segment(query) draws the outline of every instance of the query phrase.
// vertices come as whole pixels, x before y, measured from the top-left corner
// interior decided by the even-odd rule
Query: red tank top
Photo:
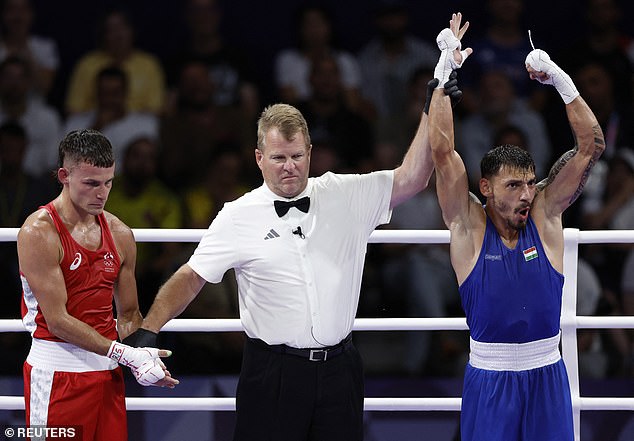
[[[75,241],[63,223],[52,202],[43,207],[50,215],[58,232],[63,248],[63,256],[60,266],[64,277],[67,294],[66,308],[69,314],[92,327],[105,337],[113,340],[118,337],[113,312],[113,291],[120,267],[120,259],[104,214],[98,215],[97,219],[101,228],[101,247],[94,251],[88,250]],[[21,274],[23,293],[21,305],[23,323],[33,337],[53,341],[64,341],[51,333],[25,277]]]

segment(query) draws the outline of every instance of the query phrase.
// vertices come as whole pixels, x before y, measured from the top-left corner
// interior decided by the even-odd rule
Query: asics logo
[[[77,252],[75,255],[75,258],[69,267],[71,271],[77,269],[81,263],[82,259],[82,257],[81,253]]]

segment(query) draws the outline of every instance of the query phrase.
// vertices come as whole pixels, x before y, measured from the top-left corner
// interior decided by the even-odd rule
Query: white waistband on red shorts
[[[117,367],[117,363],[109,358],[83,349],[66,342],[57,342],[33,338],[31,348],[26,361],[34,367],[56,371],[73,372],[81,372],[111,370]]]
[[[561,359],[559,348],[560,332],[552,337],[540,340],[524,343],[488,343],[480,342],[470,339],[470,356],[469,363],[474,367],[481,369],[499,371],[520,371],[533,369],[549,365],[555,363]]]

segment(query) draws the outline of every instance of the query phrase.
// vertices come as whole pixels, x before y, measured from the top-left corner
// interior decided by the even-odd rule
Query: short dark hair
[[[65,160],[81,163],[86,163],[93,166],[103,168],[107,168],[114,165],[114,157],[111,143],[103,134],[96,130],[90,129],[82,129],[69,132],[59,144],[58,166],[63,168]]]
[[[524,149],[514,145],[506,144],[494,148],[485,154],[480,163],[481,177],[488,179],[497,174],[504,165],[514,169],[525,170],[535,172],[535,165],[534,161],[528,152]]]

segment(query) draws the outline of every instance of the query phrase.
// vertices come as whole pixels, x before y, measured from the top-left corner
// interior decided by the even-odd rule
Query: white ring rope
[[[374,230],[369,239],[369,243],[420,243],[428,244],[449,243],[449,232],[445,230]],[[203,236],[205,229],[157,229],[139,228],[132,231],[137,242],[198,242]],[[602,243],[634,243],[634,233],[630,230],[610,230],[580,231],[576,229],[566,228],[563,233],[570,238],[575,238],[578,244]],[[0,228],[0,242],[16,241],[19,228]]]
[[[358,318],[354,320],[353,331],[401,331],[464,330],[468,329],[465,318],[457,317],[453,318],[439,317],[434,318]],[[161,331],[174,332],[237,332],[244,331],[240,319],[173,319],[163,327]],[[615,328],[634,329],[634,316],[577,316],[572,324],[579,329],[610,329]],[[21,319],[6,319],[0,321],[0,332],[26,332]]]
[[[128,411],[235,411],[235,398],[229,397],[180,397],[176,398],[164,397],[126,397],[126,407]],[[460,411],[461,398],[457,397],[443,398],[400,398],[376,397],[364,399],[364,410],[369,411]],[[634,411],[634,398],[581,397],[580,401],[584,410]],[[24,398],[20,396],[0,396],[0,409],[9,410],[24,410]]]
[[[634,243],[634,231],[624,230],[594,231],[582,231],[566,228],[564,232],[564,270],[565,280],[561,320],[562,334],[562,352],[569,374],[575,419],[575,437],[579,440],[580,410],[625,410],[634,411],[634,398],[600,397],[580,397],[577,358],[576,330],[583,328],[605,329],[610,328],[634,328],[634,316],[608,316],[576,316],[576,275],[579,244],[604,243]],[[170,398],[128,397],[126,403],[128,410],[183,411],[212,411],[235,410],[235,398]],[[467,330],[465,318],[446,318],[364,318],[355,320],[353,330],[358,331],[447,330]],[[365,398],[365,411],[459,411],[461,398],[382,398]],[[449,232],[445,230],[375,230],[369,239],[369,243],[411,243],[428,244],[449,243]],[[243,330],[239,319],[175,319],[166,324],[162,331],[177,332],[230,332]],[[132,229],[137,242],[199,242],[205,229]],[[24,410],[24,397],[0,396],[0,409]],[[0,320],[0,332],[25,332],[21,320]],[[0,242],[16,241],[18,228],[0,228]]]

